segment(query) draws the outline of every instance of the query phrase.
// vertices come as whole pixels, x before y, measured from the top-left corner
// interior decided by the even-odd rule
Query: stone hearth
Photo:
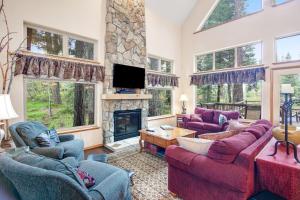
[[[106,34],[105,43],[106,47],[105,54],[105,62],[106,76],[104,84],[104,94],[114,94],[116,89],[112,88],[113,70],[113,64],[117,63],[145,68],[147,63],[145,17],[145,4],[144,0],[107,0],[106,29]],[[142,109],[142,128],[147,127],[148,103],[148,99],[109,99],[103,98],[103,126],[104,142],[105,144],[114,142],[113,132],[114,128],[113,113],[117,110],[125,110]]]

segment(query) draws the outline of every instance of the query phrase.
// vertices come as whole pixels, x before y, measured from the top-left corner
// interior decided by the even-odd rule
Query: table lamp
[[[182,114],[186,114],[186,109],[185,102],[189,101],[188,100],[188,98],[186,94],[182,94],[180,97],[180,102],[182,102]]]
[[[15,111],[13,107],[11,102],[10,95],[6,94],[0,94],[0,122],[3,121],[4,123],[4,132],[3,130],[1,131],[0,132],[5,133],[5,139],[8,140],[9,140],[8,125],[8,120],[11,119],[17,118],[18,116]],[[2,141],[0,139],[0,145]],[[1,139],[1,135],[0,137]]]

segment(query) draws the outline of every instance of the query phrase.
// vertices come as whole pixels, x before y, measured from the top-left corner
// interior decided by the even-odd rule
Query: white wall
[[[97,41],[97,45],[96,49],[97,55],[97,60],[102,63],[104,63],[104,42],[105,28],[106,0],[91,0],[87,1],[77,0],[28,0],[24,1],[16,0],[5,0],[5,9],[9,23],[10,31],[18,33],[14,37],[12,44],[12,50],[17,48],[25,36],[24,23],[34,24],[43,26],[63,32],[65,32],[87,38]],[[24,107],[25,97],[23,88],[23,80],[22,76],[18,76],[14,80],[13,86],[11,94],[13,104],[16,111],[20,117],[17,121],[24,120],[25,116],[25,105]],[[97,87],[97,117],[97,126],[101,125],[101,101],[100,96],[102,92],[102,87],[100,83]],[[98,144],[102,144],[102,138],[101,129],[97,129],[92,131],[86,131],[89,135],[94,134]],[[2,31],[0,35],[4,35]]]
[[[178,76],[180,76],[182,72],[181,57],[181,26],[161,16],[154,11],[156,10],[151,9],[146,6],[145,14],[146,16],[146,37],[147,51],[148,55],[152,55],[164,58],[174,60],[174,73]],[[181,93],[180,87],[174,89],[173,96],[173,114],[181,112],[180,102],[178,101]],[[170,118],[154,120],[149,121],[149,126],[157,126],[162,124],[166,124],[175,123],[175,119],[174,117],[170,119]],[[180,77],[179,81],[179,85],[183,84],[182,83],[182,79]]]
[[[195,106],[195,87],[192,88],[189,84],[190,80],[190,76],[194,71],[194,55],[203,53],[254,41],[262,40],[263,44],[263,63],[271,68],[282,66],[297,65],[300,64],[287,64],[283,65],[273,64],[274,60],[274,38],[280,36],[292,33],[300,33],[300,25],[299,21],[300,17],[300,0],[295,0],[290,2],[276,7],[272,7],[271,0],[264,0],[264,11],[219,26],[205,31],[194,34],[200,24],[217,0],[199,0],[199,1],[186,21],[182,28],[182,64],[183,68],[182,73],[183,84],[182,90],[188,92],[188,94],[193,101],[189,101],[188,109],[191,113]],[[262,109],[262,117],[266,118],[270,118],[270,102],[271,96],[270,89],[271,85],[270,80],[270,70],[267,70],[267,79],[263,86]]]

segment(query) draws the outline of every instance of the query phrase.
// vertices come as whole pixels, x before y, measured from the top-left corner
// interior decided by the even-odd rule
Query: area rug
[[[122,149],[122,151],[110,154],[109,155],[108,162],[113,165],[121,168],[130,170],[136,172],[133,178],[134,184],[132,188],[132,195],[134,200],[177,200],[177,198],[174,198],[169,192],[167,188],[167,177],[168,179],[167,170],[167,164],[165,160],[145,152],[140,153],[138,145],[132,146]]]

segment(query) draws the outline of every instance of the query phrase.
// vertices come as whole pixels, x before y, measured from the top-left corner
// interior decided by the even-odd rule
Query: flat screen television
[[[143,68],[130,66],[126,65],[118,64],[114,64],[113,69],[113,87],[118,88],[140,89],[144,89],[145,87],[145,69]]]

